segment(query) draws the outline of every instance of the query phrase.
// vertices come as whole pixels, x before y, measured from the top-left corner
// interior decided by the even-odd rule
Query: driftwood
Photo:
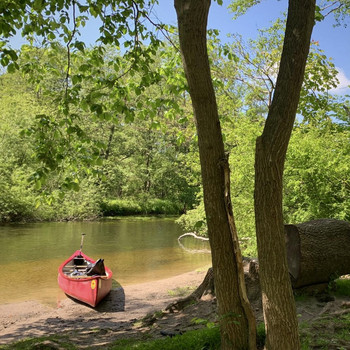
[[[209,241],[209,238],[204,237],[196,235],[194,232],[188,232],[178,237],[178,243],[181,248],[188,252],[193,254],[200,253],[211,253],[211,250],[207,249],[192,249],[186,248],[181,242],[181,238],[191,236],[198,240],[205,241]]]
[[[350,223],[345,221],[329,219],[321,219],[294,225],[285,225],[288,266],[291,278],[293,289],[316,284],[327,283],[340,276],[350,273]]]

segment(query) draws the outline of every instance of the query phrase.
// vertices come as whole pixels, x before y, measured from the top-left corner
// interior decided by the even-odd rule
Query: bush
[[[103,216],[116,216],[133,215],[137,215],[142,213],[142,211],[141,207],[136,201],[128,199],[116,199],[112,200],[107,200],[102,202],[101,204],[101,208]]]
[[[149,200],[143,203],[142,206],[143,212],[146,214],[159,214],[176,215],[180,213],[181,209],[181,205],[175,202],[169,201],[171,200],[153,199],[149,199]]]
[[[179,203],[173,202],[169,200],[155,199],[146,199],[142,200],[132,199],[110,199],[102,202],[101,205],[101,210],[104,216],[116,216],[139,215],[148,215],[150,214],[155,215],[159,214],[172,215],[178,215],[181,210],[181,206]]]

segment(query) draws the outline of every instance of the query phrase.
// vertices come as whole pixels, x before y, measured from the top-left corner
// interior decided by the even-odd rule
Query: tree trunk
[[[206,34],[207,18],[211,0],[175,0],[175,6],[177,14],[181,52],[194,112],[197,129],[205,207],[208,227],[208,234],[211,246],[213,267],[221,330],[222,349],[256,349],[256,340],[255,319],[246,295],[242,262],[238,244],[237,234],[234,224],[230,202],[228,182],[228,161],[225,154],[215,95],[212,83],[206,44]]]
[[[200,285],[188,296],[171,303],[164,309],[172,313],[176,311],[181,311],[187,306],[192,304],[200,300],[203,295],[211,294],[213,297],[215,294],[215,283],[213,269],[214,268],[210,267],[207,272],[206,276]],[[259,267],[257,261],[249,258],[244,258],[245,269],[244,270],[244,278],[246,286],[248,300],[256,307],[261,308],[261,292],[259,280],[259,275],[258,271]]]
[[[255,214],[260,278],[266,333],[266,349],[287,350],[295,350],[300,349],[300,344],[295,306],[287,264],[282,205],[282,181],[285,157],[294,122],[309,49],[311,34],[314,23],[315,0],[290,0],[289,5],[285,36],[276,88],[263,133],[257,140],[256,145],[255,172]]]
[[[350,223],[345,221],[328,219],[320,219],[296,225],[285,225],[288,264],[292,282],[293,288],[298,288],[314,284],[327,283],[336,277],[350,273]]]
[[[115,125],[112,125],[110,129],[110,133],[108,141],[107,148],[105,152],[105,157],[104,155],[105,160],[108,160],[110,155],[111,149],[113,138],[115,131]]]

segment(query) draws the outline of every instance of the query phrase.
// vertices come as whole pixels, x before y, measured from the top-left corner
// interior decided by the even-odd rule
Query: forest
[[[144,82],[145,78],[138,74],[123,73],[127,65],[118,48],[108,45],[100,46],[101,64],[96,68],[91,63],[98,47],[84,48],[71,55],[70,69],[74,73],[69,82],[69,89],[82,89],[72,102],[74,110],[67,116],[58,114],[66,89],[66,52],[63,46],[54,41],[54,47],[39,47],[24,45],[18,53],[18,70],[10,67],[0,76],[1,138],[0,222],[56,220],[87,220],[107,216],[146,214],[182,215],[178,222],[187,230],[206,235],[206,228],[201,185],[197,137],[179,51],[165,39],[152,55],[152,81]],[[350,188],[349,97],[330,93],[337,84],[337,70],[316,42],[312,42],[296,120],[287,154],[284,181],[284,215],[286,223],[296,223],[326,217],[350,220]],[[209,51],[226,151],[230,153],[232,200],[239,231],[244,238],[253,239],[255,234],[253,202],[255,138],[261,133],[274,90],[274,86],[283,39],[284,20],[278,19],[270,28],[262,29],[257,40],[246,42],[236,34],[230,43],[222,43],[218,38],[218,32],[210,31]],[[245,254],[255,254],[255,245],[249,244]],[[123,76],[115,84],[116,74]]]
[[[218,30],[206,28],[210,0],[175,0],[179,28],[152,21],[148,14],[154,1],[123,1],[83,2],[72,0],[44,1],[23,1],[18,7],[12,0],[7,0],[1,27],[2,34],[0,62],[4,68],[0,77],[1,133],[0,222],[86,220],[110,216],[163,214],[179,216],[178,223],[186,230],[210,237],[216,294],[218,298],[222,349],[255,349],[255,320],[245,292],[241,254],[259,258],[265,325],[267,332],[266,349],[298,349],[297,320],[287,267],[283,224],[293,224],[321,218],[350,221],[350,141],[350,96],[333,93],[338,84],[336,67],[316,41],[310,41],[313,25],[325,17],[315,0],[289,2],[288,14],[260,31],[257,40],[245,40],[238,34],[232,33],[229,40],[221,41]],[[95,45],[88,47],[79,37],[79,32],[92,17],[101,20],[100,35]],[[339,21],[349,15],[349,1],[329,2]],[[20,29],[29,42],[19,50],[11,49],[10,38]],[[254,4],[250,1],[236,0],[231,3],[231,10],[238,15]]]

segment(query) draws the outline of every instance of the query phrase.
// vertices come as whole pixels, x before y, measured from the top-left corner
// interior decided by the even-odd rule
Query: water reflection
[[[0,304],[4,303],[28,300],[39,300],[46,303],[54,304],[58,298],[62,298],[63,294],[57,286],[57,269],[60,263],[79,248],[81,233],[86,233],[83,250],[88,255],[96,259],[100,257],[104,258],[106,265],[112,269],[115,279],[123,285],[144,282],[168,277],[183,273],[210,264],[210,254],[190,254],[179,247],[177,239],[182,233],[180,229],[173,219],[160,219],[154,218],[145,220],[135,219],[126,219],[109,221],[87,222],[16,224],[0,226],[0,241],[1,253],[0,266],[2,274],[0,281]]]

